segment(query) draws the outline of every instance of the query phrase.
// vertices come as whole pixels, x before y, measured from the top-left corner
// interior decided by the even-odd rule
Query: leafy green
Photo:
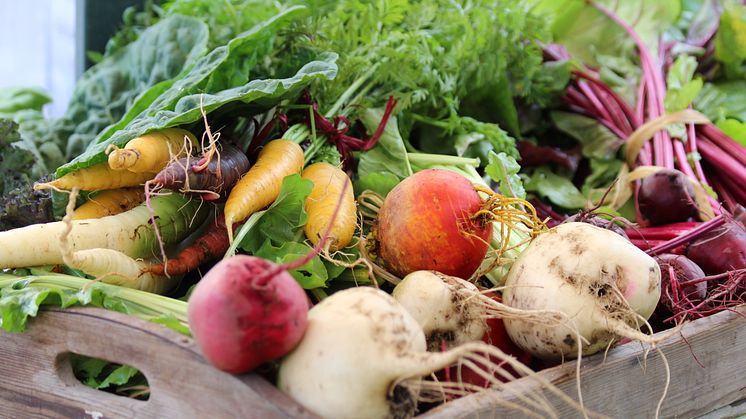
[[[38,88],[18,87],[0,88],[0,118],[11,118],[13,114],[21,110],[30,110],[41,111],[43,106],[52,101],[51,97],[47,95],[44,91]]]
[[[500,194],[507,196],[522,198],[526,198],[526,192],[518,174],[520,167],[514,158],[509,156],[502,152],[498,154],[490,151],[489,158],[489,162],[485,168],[485,172],[493,181],[498,182]]]
[[[599,54],[618,57],[628,57],[634,49],[634,44],[624,30],[595,8],[583,0],[534,0],[536,12],[550,19],[552,32],[555,42],[564,45],[573,57],[591,65],[598,64],[597,58]],[[659,36],[676,21],[681,10],[680,1],[614,0],[597,0],[597,3],[614,11],[619,17],[630,25],[641,38],[653,55],[657,56]]]
[[[733,118],[741,121],[746,122],[746,80],[735,81],[712,83],[706,83],[698,97],[695,99],[694,106],[712,120],[717,120],[725,118]]]
[[[715,123],[723,132],[742,145],[746,148],[746,122],[742,122],[734,119],[723,119]]]
[[[374,148],[360,155],[358,166],[358,175],[362,177],[375,173],[388,174],[392,174],[396,176],[401,180],[412,174],[412,170],[407,157],[407,151],[400,133],[396,118],[392,116],[386,125],[382,134]],[[360,116],[362,122],[368,131],[372,133],[378,126],[383,115],[383,110],[379,108],[372,108],[362,111]]]
[[[584,207],[586,200],[583,194],[579,191],[567,177],[561,176],[550,171],[549,168],[541,166],[535,169],[528,179],[524,179],[524,186],[527,191],[536,192],[542,197],[561,207],[568,209],[576,209]]]
[[[573,113],[558,111],[552,111],[551,118],[557,128],[578,141],[582,147],[582,154],[587,157],[601,159],[610,159],[614,157],[623,143],[623,141],[596,119],[582,115]]]
[[[110,362],[105,360],[72,353],[70,356],[70,360],[75,377],[89,387],[100,390],[105,389],[112,392],[128,395],[132,397],[141,396],[148,393],[149,391],[142,392],[142,388],[146,388],[147,382],[143,374],[133,367]],[[139,394],[130,391],[135,389],[141,392]]]
[[[184,302],[142,291],[120,287],[73,276],[40,272],[21,277],[0,273],[0,327],[7,332],[23,332],[29,317],[35,317],[41,305],[54,305],[66,308],[75,305],[94,306],[129,314],[148,320],[171,315],[178,319],[179,327],[174,330],[182,332],[186,330],[186,303]]]
[[[106,157],[104,151],[109,144],[122,145],[133,138],[155,130],[197,122],[201,120],[200,106],[207,112],[230,105],[242,110],[248,115],[269,108],[283,100],[297,95],[312,81],[323,78],[333,78],[336,71],[335,61],[336,57],[331,53],[320,56],[318,61],[313,61],[300,68],[295,76],[285,79],[255,79],[241,86],[225,90],[212,94],[201,94],[197,93],[180,97],[171,110],[167,108],[151,112],[145,111],[124,127],[106,139],[92,146],[83,154],[57,170],[58,177],[72,171],[87,167],[104,161]],[[179,89],[179,82],[172,87]],[[103,134],[99,139],[107,138]]]
[[[386,196],[401,180],[399,177],[389,172],[371,172],[358,178],[354,183],[355,194],[359,194],[367,189],[377,193],[382,196]]]
[[[25,148],[25,144],[18,132],[18,125],[9,119],[0,119],[0,180],[0,231],[23,226],[33,223],[52,221],[52,209],[50,196],[47,191],[34,191],[31,186],[32,181],[42,175],[38,164],[41,158]]]
[[[746,73],[742,65],[746,57],[746,5],[734,2],[727,2],[725,9],[720,17],[720,25],[715,38],[715,58],[723,63],[725,68],[726,77],[733,79],[742,78]]]
[[[292,262],[303,257],[311,253],[312,249],[308,244],[289,241],[283,243],[277,247],[268,240],[253,254],[279,264]],[[325,287],[329,276],[325,265],[319,256],[316,256],[307,263],[289,272],[298,282],[304,289],[309,289]]]
[[[693,57],[681,54],[671,66],[667,76],[667,88],[665,100],[665,108],[667,112],[672,113],[685,109],[690,105],[700,92],[703,86],[703,81],[700,77],[694,78],[694,74],[698,65],[697,60]]]
[[[271,206],[263,213],[261,217],[250,229],[243,238],[239,240],[238,246],[250,253],[256,252],[266,241],[278,244],[296,239],[298,229],[305,225],[307,217],[304,207],[305,200],[313,188],[313,183],[297,174],[293,174],[283,179],[279,195]],[[241,237],[241,231],[236,237]]]

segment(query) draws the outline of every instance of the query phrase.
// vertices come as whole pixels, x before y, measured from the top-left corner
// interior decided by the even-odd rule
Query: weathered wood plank
[[[314,417],[259,376],[252,374],[237,376],[224,373],[211,366],[202,358],[193,340],[161,326],[118,313],[97,309],[77,308],[45,311],[32,322],[24,334],[0,334],[0,417],[45,418],[75,417],[138,418],[189,417],[220,418],[257,418]],[[151,388],[150,400],[145,401],[135,400],[88,388],[74,378],[68,357],[71,352],[95,357],[136,367],[144,373]]]
[[[729,312],[722,313],[690,323],[683,328],[681,337],[672,338],[660,346],[671,367],[671,383],[661,411],[662,417],[690,418],[702,415],[746,397],[746,320],[743,315]],[[638,343],[628,343],[610,351],[604,363],[602,355],[585,358],[581,365],[581,384],[585,405],[592,410],[612,417],[635,418],[653,417],[665,383],[665,370],[660,356],[654,351],[649,353],[646,364],[643,359],[643,347]],[[423,419],[520,417],[517,413],[500,407],[496,401],[501,397],[511,400],[516,398],[504,392],[491,391],[462,398],[441,406],[421,416]],[[576,398],[575,361],[540,372],[543,376],[556,383],[560,389]],[[578,412],[569,406],[558,401],[556,397],[547,395],[561,417],[578,417]],[[538,391],[536,381],[528,377],[510,384],[513,390]],[[702,365],[694,359],[693,353]]]

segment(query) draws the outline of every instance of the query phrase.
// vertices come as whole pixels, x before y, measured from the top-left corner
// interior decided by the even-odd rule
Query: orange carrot
[[[223,215],[219,214],[215,221],[210,224],[201,236],[194,241],[191,245],[182,249],[176,257],[168,259],[166,263],[152,265],[144,269],[144,272],[156,275],[166,275],[170,276],[179,275],[183,275],[195,269],[205,262],[218,258],[224,254],[229,247],[229,241],[224,219]]]

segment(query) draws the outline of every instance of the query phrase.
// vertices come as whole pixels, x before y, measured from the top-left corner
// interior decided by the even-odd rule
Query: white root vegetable
[[[309,311],[307,328],[301,343],[281,363],[278,378],[279,389],[316,414],[326,418],[370,418],[409,417],[414,414],[418,400],[433,400],[433,396],[447,397],[468,392],[470,388],[467,384],[434,382],[421,379],[435,371],[457,364],[474,370],[520,402],[503,400],[497,402],[516,409],[529,416],[547,417],[555,414],[540,394],[521,395],[514,392],[494,377],[492,371],[501,369],[486,357],[492,356],[510,366],[521,375],[533,375],[533,371],[495,347],[478,342],[468,343],[444,352],[427,352],[424,333],[413,317],[391,296],[377,289],[361,287],[340,291],[325,299]],[[577,403],[535,374],[545,387],[576,407]],[[476,364],[487,365],[489,369],[481,368]],[[510,375],[502,369],[502,376]]]
[[[487,311],[483,305],[477,304],[477,299],[473,299],[471,304],[469,299],[480,294],[476,286],[470,282],[434,271],[416,271],[408,275],[394,288],[392,295],[415,319],[425,333],[429,351],[439,351],[443,342],[449,347],[472,341],[479,341],[487,331],[486,319]]]
[[[562,312],[572,320],[573,326],[588,343],[582,347],[582,354],[592,354],[607,347],[620,336],[653,344],[660,340],[639,331],[657,306],[661,291],[661,277],[659,267],[655,260],[617,234],[585,223],[572,222],[560,225],[535,238],[513,265],[506,280],[503,302],[513,308],[527,310],[549,310]],[[547,326],[517,318],[506,318],[505,325],[512,340],[523,349],[541,358],[552,359],[577,356],[578,340],[568,328]]]

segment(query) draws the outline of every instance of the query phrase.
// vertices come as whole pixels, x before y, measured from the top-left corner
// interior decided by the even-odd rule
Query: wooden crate
[[[47,310],[31,321],[24,334],[0,334],[0,417],[25,418],[39,417],[104,418],[275,418],[290,417],[309,418],[313,416],[256,374],[236,376],[217,371],[202,358],[193,340],[161,326],[121,314],[93,308],[75,308],[66,310]],[[721,408],[710,417],[729,417],[746,412],[746,404],[736,403],[746,398],[746,317],[742,314],[724,312],[717,315],[690,323],[683,328],[681,336],[669,340],[661,347],[671,366],[671,385],[662,409],[662,416],[683,418],[700,416]],[[660,356],[653,351],[643,362],[643,348],[636,342],[613,348],[604,361],[602,356],[587,357],[582,364],[582,390],[586,405],[595,411],[619,418],[651,417],[662,392],[665,375]],[[70,352],[135,366],[145,374],[152,388],[149,401],[134,400],[89,388],[78,382],[72,374],[69,359]],[[462,398],[427,412],[420,417],[430,419],[468,417],[472,418],[517,417],[516,412],[502,409],[496,401],[502,398],[515,399],[515,392],[537,391],[535,381],[525,377],[510,384],[510,392],[491,391]],[[575,396],[575,363],[571,362],[540,372],[569,394]],[[555,403],[561,417],[578,417],[577,412],[561,403]]]

